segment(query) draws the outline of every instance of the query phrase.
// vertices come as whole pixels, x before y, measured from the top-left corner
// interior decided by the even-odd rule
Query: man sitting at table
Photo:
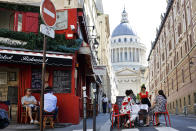
[[[38,123],[37,118],[38,118],[37,105],[36,107],[37,102],[34,96],[31,95],[32,92],[31,89],[30,90],[29,88],[25,90],[25,96],[22,97],[21,102],[23,106],[25,106],[27,111],[30,118],[30,123],[33,124],[33,123],[36,124]],[[35,121],[33,120],[32,115],[32,111],[36,111],[37,112],[35,117]]]
[[[46,114],[49,113],[56,113],[57,109],[57,106],[56,108],[57,104],[57,98],[54,94],[53,96],[53,91],[51,87],[47,87],[45,90],[44,99],[44,111]]]

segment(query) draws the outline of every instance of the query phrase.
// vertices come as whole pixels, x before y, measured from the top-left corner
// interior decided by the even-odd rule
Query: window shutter
[[[38,22],[38,18],[39,14],[38,13],[34,13],[28,12],[29,13],[25,13],[25,24],[24,22],[25,26],[24,31],[27,32],[32,32],[37,33],[38,31],[38,26],[39,28]]]

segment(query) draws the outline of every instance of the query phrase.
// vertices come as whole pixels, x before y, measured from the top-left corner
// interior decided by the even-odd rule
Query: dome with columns
[[[138,70],[142,67],[146,66],[146,58],[145,53],[146,55],[146,49],[145,45],[140,42],[140,39],[132,29],[129,23],[128,16],[128,15],[125,9],[124,9],[122,13],[122,18],[120,23],[114,30],[111,37],[111,59],[112,65],[114,70],[118,70],[124,68],[130,68],[134,70]]]

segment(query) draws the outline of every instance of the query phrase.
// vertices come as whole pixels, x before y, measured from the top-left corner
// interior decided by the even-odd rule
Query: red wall
[[[63,10],[68,10],[68,29],[64,30],[54,31],[58,34],[65,34],[66,38],[69,39],[73,39],[74,38],[75,40],[75,34],[73,38],[67,38],[67,34],[72,34],[77,33],[77,27],[78,29],[77,20],[77,9],[76,8],[74,9],[65,9]],[[75,26],[75,30],[73,31],[71,30],[70,25],[74,25]]]

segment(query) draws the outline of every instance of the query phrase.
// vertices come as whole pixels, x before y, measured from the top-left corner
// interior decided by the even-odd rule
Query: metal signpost
[[[86,92],[86,88],[84,85],[83,90],[83,116],[84,114],[83,123],[83,131],[86,131],[86,125],[87,127],[86,122],[86,102],[87,104],[86,96],[87,98]]]
[[[53,29],[49,27],[53,27],[55,25],[56,21],[56,10],[54,4],[49,0],[42,0],[41,3],[40,8],[40,12],[42,19],[46,25],[42,24],[41,26],[40,24],[40,32],[44,34],[43,52],[43,56],[42,73],[42,81],[41,96],[40,113],[40,131],[43,131],[43,115],[44,109],[43,111],[44,105],[44,96],[45,80],[45,73],[46,57],[46,38],[45,34],[46,35],[52,38],[56,37],[55,36],[55,33]]]
[[[96,91],[96,83],[94,83],[93,86],[94,99],[93,100],[93,131],[96,131],[96,96],[97,98]]]

